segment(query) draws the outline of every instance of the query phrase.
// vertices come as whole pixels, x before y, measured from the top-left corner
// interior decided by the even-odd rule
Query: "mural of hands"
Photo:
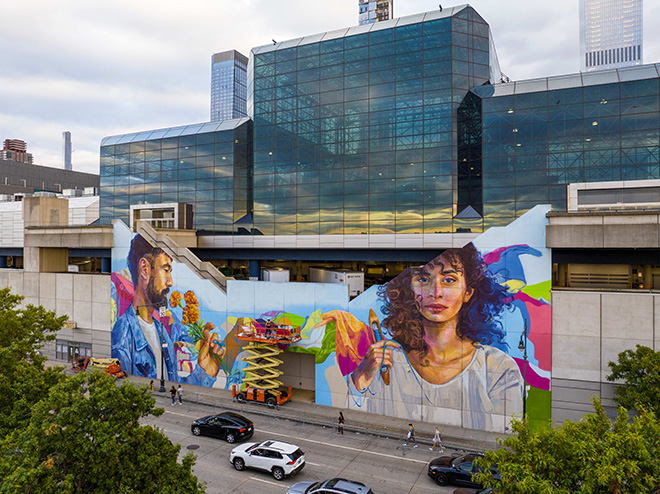
[[[226,353],[226,349],[225,344],[220,342],[217,333],[212,332],[215,328],[214,324],[207,322],[204,327],[202,333],[202,338],[199,342],[199,349],[198,364],[210,377],[216,377],[220,369],[224,369],[223,362],[223,358]]]
[[[387,372],[382,369],[385,368],[389,371],[393,364],[391,348],[401,348],[399,344],[391,340],[381,340],[369,346],[367,353],[353,373],[353,382],[358,390],[362,390],[368,387],[376,376],[378,372]],[[389,384],[389,379],[386,383]]]

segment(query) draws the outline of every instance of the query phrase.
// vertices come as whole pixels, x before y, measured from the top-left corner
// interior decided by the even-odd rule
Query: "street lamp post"
[[[166,390],[165,386],[164,371],[164,347],[163,340],[164,342],[163,331],[164,324],[163,323],[163,319],[166,314],[166,310],[167,306],[165,305],[159,305],[159,313],[161,321],[161,335],[160,333],[161,339],[161,368],[160,387],[159,392],[164,393]]]
[[[526,420],[526,408],[527,386],[526,378],[527,370],[527,321],[525,320],[523,333],[521,335],[518,347],[519,351],[523,351],[523,359],[524,363],[523,374],[524,383],[523,398],[523,420]]]

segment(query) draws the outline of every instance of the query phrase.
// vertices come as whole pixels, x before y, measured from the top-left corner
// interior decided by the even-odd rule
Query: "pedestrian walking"
[[[439,452],[443,453],[444,451],[441,440],[443,439],[439,430],[437,426],[435,429],[435,433],[433,439],[433,446],[429,448],[429,450],[434,451],[436,446],[437,445],[439,449]]]
[[[407,437],[406,446],[408,445],[411,440],[414,444],[414,448],[418,447],[415,436],[415,431],[414,427],[412,423],[410,423],[408,432]]]
[[[338,420],[338,434],[344,435],[344,426],[345,420],[342,412],[340,410]]]
[[[176,389],[173,385],[170,390],[172,405],[175,405],[176,403],[177,390]]]
[[[177,391],[176,389],[176,393],[178,397],[178,401],[179,405],[182,405],[182,401],[183,389],[179,384]]]

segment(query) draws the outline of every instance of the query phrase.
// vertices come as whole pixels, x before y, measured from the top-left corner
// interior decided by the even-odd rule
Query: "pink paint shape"
[[[543,377],[539,376],[535,371],[530,365],[527,361],[527,366],[526,383],[531,386],[535,388],[548,391],[550,388],[550,379]],[[519,358],[514,358],[519,367],[521,375],[525,376],[524,367],[524,360]]]

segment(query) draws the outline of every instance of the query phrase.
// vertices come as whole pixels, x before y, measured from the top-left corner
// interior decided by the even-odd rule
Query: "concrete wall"
[[[91,344],[93,355],[99,357],[110,357],[111,350],[110,343],[111,278],[109,274],[49,273],[30,272],[14,269],[0,269],[0,289],[9,286],[13,293],[25,296],[24,304],[42,305],[49,310],[55,310],[58,316],[68,315],[70,321],[76,321],[77,329],[63,329],[58,334],[58,339]],[[50,358],[55,358],[55,343],[53,342],[44,347],[43,351]]]
[[[606,407],[616,407],[613,397],[615,384],[606,380],[610,372],[608,363],[616,360],[619,353],[627,349],[634,349],[637,343],[660,351],[660,293],[650,292],[558,290],[552,290],[552,418],[557,421],[578,420],[586,413],[593,410],[590,401],[593,395],[599,396]]]

